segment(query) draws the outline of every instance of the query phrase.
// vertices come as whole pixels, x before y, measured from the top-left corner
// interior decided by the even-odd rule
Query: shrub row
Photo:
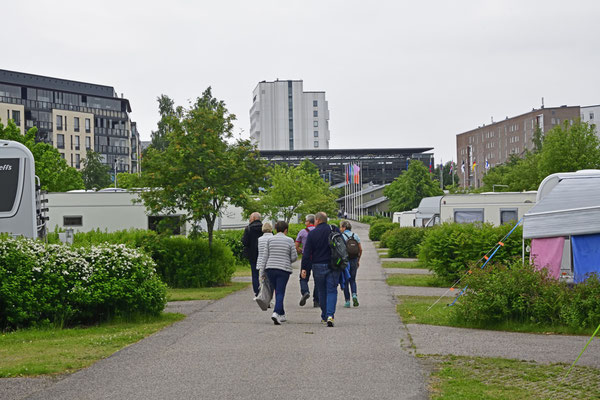
[[[372,223],[369,230],[369,239],[376,241],[380,241],[384,233],[399,226],[397,225],[399,224],[391,222],[388,220],[381,219]]]
[[[447,281],[452,281],[457,279],[461,276],[491,249],[513,228],[509,224],[495,227],[490,224],[468,224],[446,223],[428,229],[420,246],[419,259],[439,277]],[[520,225],[507,239],[503,241],[504,245],[494,256],[495,262],[504,263],[521,256],[521,249],[522,229]]]
[[[130,317],[136,315],[158,315],[166,305],[166,287],[155,272],[155,263],[145,253],[120,245],[107,245],[73,248],[63,245],[45,245],[41,242],[25,239],[14,239],[3,235],[0,239],[0,329],[4,330],[43,324],[67,325],[78,323],[93,323],[110,319],[115,316]]]
[[[244,231],[215,231],[213,247],[209,251],[208,240],[201,236],[194,239],[183,237],[174,237],[159,235],[152,231],[131,229],[107,233],[99,230],[74,234],[73,247],[88,247],[102,243],[123,244],[133,248],[138,248],[150,255],[157,265],[156,270],[166,284],[174,288],[202,287],[228,284],[234,271],[236,262],[242,262],[243,258],[241,254],[241,236]],[[238,255],[236,260],[229,246],[233,247]],[[57,237],[51,236],[48,241],[57,241]]]
[[[381,237],[380,247],[388,248],[388,257],[412,258],[415,257],[419,254],[419,247],[425,236],[427,228],[399,227],[394,228],[385,232]]]
[[[468,284],[468,290],[459,300],[453,308],[453,316],[459,320],[482,326],[509,321],[525,322],[541,325],[561,325],[582,329],[596,327],[600,318],[600,281],[595,275],[570,289],[565,283],[548,276],[546,269],[537,272],[531,265],[524,265],[519,261],[508,265],[496,265],[491,268],[477,269],[462,282],[460,286]]]
[[[379,215],[374,216],[370,216],[366,215],[368,216],[363,216],[360,218],[360,222],[365,223],[370,225],[378,221],[386,221],[390,222],[391,220],[390,218]]]

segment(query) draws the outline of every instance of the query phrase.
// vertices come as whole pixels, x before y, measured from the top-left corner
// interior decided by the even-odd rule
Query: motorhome
[[[417,209],[412,209],[414,210],[399,212],[395,212],[393,215],[392,222],[399,223],[401,227],[415,227],[415,216],[417,212]]]
[[[462,223],[483,222],[490,223],[496,226],[511,222],[516,222],[520,220],[526,212],[534,206],[536,202],[536,191],[528,191],[526,192],[490,192],[475,194],[462,194],[446,195],[441,199],[440,206],[440,218],[441,222],[455,222]]]

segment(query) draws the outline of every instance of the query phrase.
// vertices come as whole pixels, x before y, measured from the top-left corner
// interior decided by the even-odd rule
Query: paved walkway
[[[375,249],[369,241],[364,242],[365,251],[359,272],[358,290],[360,307],[348,309],[343,308],[343,294],[339,297],[335,328],[327,328],[320,323],[320,311],[309,306],[299,307],[299,286],[296,271],[290,279],[285,305],[288,322],[281,326],[273,326],[269,312],[262,312],[253,301],[250,289],[243,290],[216,302],[190,302],[169,304],[169,310],[182,311],[188,314],[187,318],[81,371],[34,389],[39,390],[24,399],[253,399],[267,397],[304,400],[314,398],[345,399],[427,399],[426,373],[410,351],[409,338],[395,311],[395,298],[387,285]],[[354,229],[361,238],[369,238],[365,226]]]

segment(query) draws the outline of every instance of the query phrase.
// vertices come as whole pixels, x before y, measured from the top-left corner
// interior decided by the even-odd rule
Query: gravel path
[[[347,309],[342,307],[343,295],[339,296],[335,328],[327,328],[320,323],[320,311],[308,306],[300,307],[297,271],[293,273],[288,286],[285,307],[289,322],[281,326],[273,326],[269,312],[262,312],[253,301],[250,288],[215,302],[170,303],[168,310],[186,312],[187,318],[89,367],[48,386],[33,388],[28,399],[251,399],[269,397],[302,400],[321,397],[332,399],[427,399],[426,379],[427,373],[411,353],[407,332],[395,313],[395,299],[385,281],[375,250],[370,242],[364,242],[365,251],[359,272],[358,288],[360,307]],[[355,229],[362,239],[369,237],[363,226]]]

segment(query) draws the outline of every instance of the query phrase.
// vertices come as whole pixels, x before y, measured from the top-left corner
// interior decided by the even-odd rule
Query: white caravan
[[[440,205],[440,216],[441,222],[455,222],[462,223],[483,222],[490,223],[496,226],[512,221],[516,222],[521,219],[526,212],[535,205],[537,191],[528,191],[526,192],[491,192],[476,194],[463,194],[447,195],[443,196]]]
[[[409,211],[398,212],[394,212],[392,221],[395,223],[399,223],[401,227],[415,227],[415,220],[417,209],[414,209]]]

